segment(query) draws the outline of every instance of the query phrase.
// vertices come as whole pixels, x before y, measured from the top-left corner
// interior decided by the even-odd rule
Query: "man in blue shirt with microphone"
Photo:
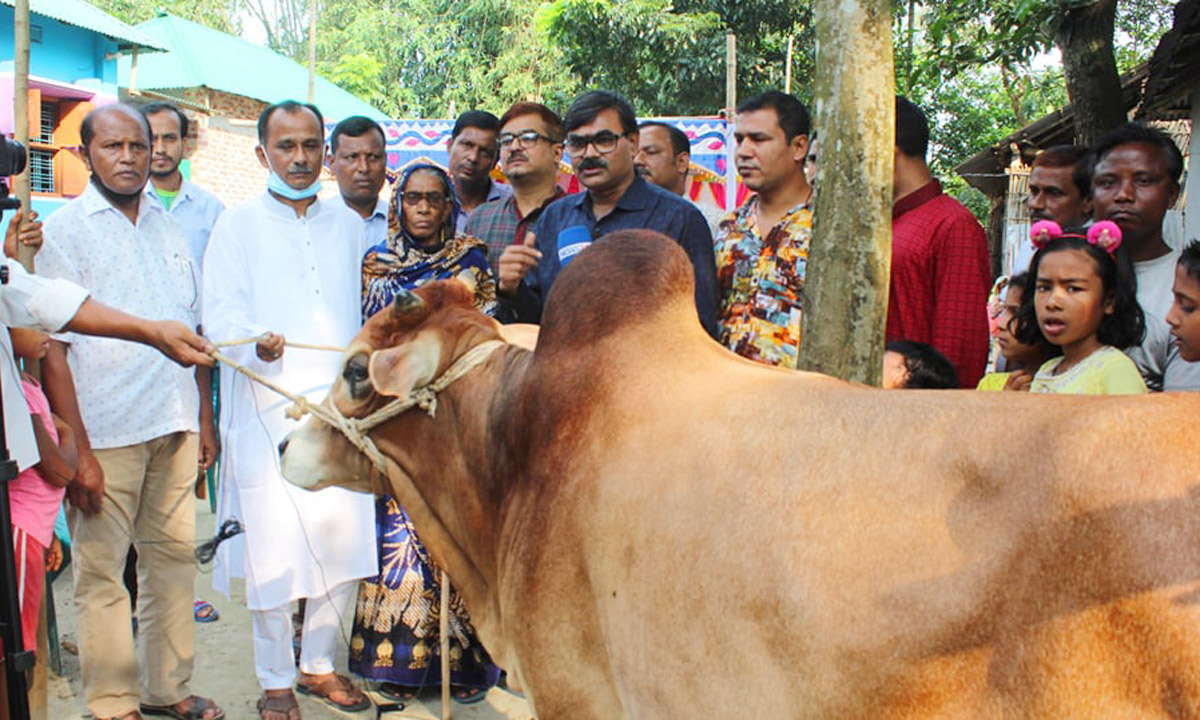
[[[638,148],[638,127],[633,109],[623,97],[601,89],[580,95],[572,104],[564,118],[565,146],[576,174],[586,191],[559,199],[547,207],[523,243],[506,247],[499,261],[497,318],[504,322],[539,322],[544,300],[560,270],[593,241],[613,231],[625,229],[647,229],[661,232],[679,243],[692,261],[696,286],[695,295],[698,316],[706,331],[715,337],[717,297],[713,242],[706,220],[695,206],[678,196],[650,184],[636,173],[633,160]]]

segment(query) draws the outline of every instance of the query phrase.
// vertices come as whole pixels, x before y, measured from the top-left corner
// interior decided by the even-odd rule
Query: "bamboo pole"
[[[451,720],[451,698],[449,640],[449,608],[450,582],[446,572],[442,571],[440,575],[441,582],[440,593],[440,610],[439,627],[440,651],[442,720]]]
[[[736,36],[732,33],[728,33],[726,37],[726,96],[725,105],[727,117],[731,122],[735,111],[737,99],[737,77]]]
[[[794,35],[789,35],[786,57],[785,78],[785,92],[791,94],[794,45]]]
[[[15,139],[28,149],[29,145],[29,70],[30,58],[29,19],[29,0],[16,0],[14,12],[14,45],[15,49],[14,66],[14,119]],[[16,195],[26,216],[30,208],[31,197],[28,164],[26,170],[12,178]],[[28,271],[33,272],[34,249],[18,244],[18,260]]]
[[[315,103],[315,84],[316,32],[316,15],[317,9],[316,0],[310,0],[309,10],[310,14],[309,30],[308,35],[309,46],[308,63],[309,76],[308,81],[308,101],[311,105]]]

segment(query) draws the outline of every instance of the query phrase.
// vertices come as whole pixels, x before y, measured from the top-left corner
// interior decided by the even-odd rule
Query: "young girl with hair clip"
[[[1144,315],[1136,299],[1136,281],[1131,263],[1124,252],[1120,252],[1121,232],[1115,223],[1104,221],[1094,224],[1084,232],[1065,232],[1053,221],[1038,221],[1030,230],[1036,251],[1029,272],[1034,284],[1023,293],[1015,337],[1028,345],[1043,339],[1061,348],[1063,355],[1043,362],[1030,385],[1030,392],[1098,395],[1143,393],[1148,392],[1135,364],[1121,350],[1140,342],[1145,332]]]

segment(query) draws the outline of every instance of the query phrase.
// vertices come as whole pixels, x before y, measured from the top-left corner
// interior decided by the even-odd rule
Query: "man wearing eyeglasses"
[[[456,120],[449,143],[449,171],[459,202],[460,207],[456,220],[456,230],[464,233],[469,216],[486,202],[506,197],[512,192],[510,187],[493,182],[490,172],[495,168],[498,158],[497,137],[500,123],[493,113],[480,110],[471,110],[460,115]]]
[[[543,302],[560,270],[596,238],[620,229],[648,229],[663,233],[680,244],[692,262],[695,279],[695,297],[699,318],[707,332],[715,336],[717,295],[712,237],[703,215],[693,205],[677,195],[649,183],[635,172],[634,157],[638,148],[639,133],[633,108],[620,95],[604,90],[585,93],[573,102],[565,117],[566,147],[576,174],[586,191],[559,199],[548,206],[521,244],[506,246],[499,260],[497,318],[510,322],[539,322]],[[630,278],[632,288],[638,278]]]
[[[566,194],[556,182],[562,155],[562,124],[559,116],[544,105],[530,102],[517,102],[500,119],[499,149],[501,166],[513,190],[512,196],[491,201],[476,209],[467,223],[466,234],[483,240],[488,246],[488,259],[494,275],[498,273],[500,255],[509,244],[522,244],[530,229],[550,203]]]

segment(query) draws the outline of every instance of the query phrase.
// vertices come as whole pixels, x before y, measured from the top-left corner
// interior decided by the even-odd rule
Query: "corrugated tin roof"
[[[141,49],[160,51],[168,49],[144,33],[82,0],[30,0],[30,13],[50,17],[63,23],[96,32],[117,42],[121,48],[137,47]],[[11,7],[15,7],[15,0],[0,0],[0,2]]]
[[[953,169],[972,186],[992,197],[1003,195],[1008,186],[1008,180],[1004,170],[1011,160],[1015,151],[1021,152],[1025,163],[1030,163],[1038,151],[1058,144],[1072,144],[1074,140],[1074,115],[1071,106],[1067,105],[1019,129],[1005,138],[985,148]],[[1142,63],[1121,77],[1122,101],[1124,109],[1128,112],[1137,106],[1148,74],[1148,63]]]
[[[1181,0],[1175,7],[1172,28],[1161,38],[1149,63],[1149,78],[1146,85],[1142,103],[1137,115],[1139,119],[1171,120],[1190,117],[1191,96],[1196,86],[1196,77],[1200,64],[1200,3],[1196,0]]]
[[[171,90],[194,87],[205,87],[270,103],[289,99],[304,100],[308,94],[308,72],[306,68],[267,48],[247,42],[237,37],[165,13],[158,18],[139,24],[137,29],[166,46],[170,52],[139,57],[135,88],[150,90]],[[314,90],[315,102],[327,119],[337,120],[353,115],[363,115],[378,120],[388,119],[384,113],[318,75]],[[128,87],[131,60],[122,57],[118,64],[119,86]]]

